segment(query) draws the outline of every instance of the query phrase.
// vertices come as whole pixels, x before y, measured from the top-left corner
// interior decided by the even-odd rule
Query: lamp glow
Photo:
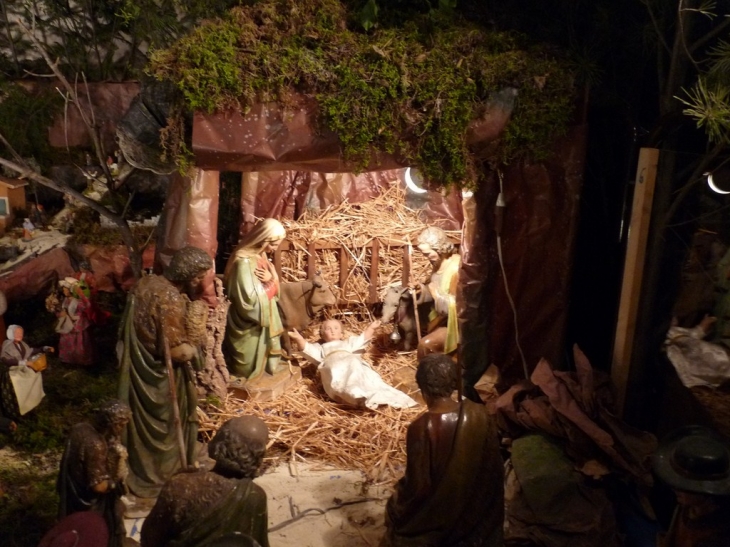
[[[707,177],[707,183],[710,188],[715,192],[721,194],[730,194],[730,191],[725,191],[719,188],[714,182],[713,177],[713,173],[711,172],[707,172],[703,174]]]
[[[427,190],[419,187],[416,185],[411,176],[411,167],[406,168],[404,177],[406,185],[408,189],[415,193],[421,194],[427,192]]]

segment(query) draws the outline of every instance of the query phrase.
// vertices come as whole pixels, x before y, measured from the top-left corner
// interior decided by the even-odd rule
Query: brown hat
[[[676,430],[663,439],[653,458],[653,470],[660,479],[675,489],[695,493],[723,496],[730,496],[730,447],[725,439],[710,429],[702,426],[686,426]]]
[[[71,514],[59,521],[43,538],[38,547],[99,547],[108,545],[109,533],[105,520],[100,514],[93,511],[84,511]]]

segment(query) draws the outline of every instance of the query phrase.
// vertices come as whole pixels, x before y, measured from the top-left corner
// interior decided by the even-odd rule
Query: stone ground
[[[365,476],[359,471],[335,469],[324,465],[298,462],[296,466],[289,464],[281,464],[255,480],[267,492],[270,529],[279,528],[269,532],[270,547],[376,547],[384,532],[384,514],[385,504],[390,493],[390,487],[370,485],[364,492]],[[128,536],[138,540],[143,518],[127,519]],[[293,521],[297,515],[305,515]]]

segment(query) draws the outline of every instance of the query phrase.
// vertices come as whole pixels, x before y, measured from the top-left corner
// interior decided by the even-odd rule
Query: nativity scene
[[[615,287],[594,289],[596,301],[616,292],[617,312],[600,310],[615,347],[583,350],[582,326],[597,318],[577,312],[576,284],[594,280],[580,268],[585,181],[589,174],[588,91],[572,58],[518,33],[496,30],[492,18],[469,3],[378,2],[264,0],[237,5],[177,6],[190,20],[157,20],[160,5],[124,4],[125,29],[133,33],[136,8],[175,35],[126,41],[142,49],[126,59],[150,78],[128,81],[81,79],[56,62],[23,13],[15,23],[53,74],[53,84],[29,83],[23,93],[61,95],[64,108],[50,113],[32,150],[15,151],[0,116],[1,166],[11,172],[13,194],[0,198],[7,235],[0,243],[0,295],[7,301],[0,367],[0,437],[46,479],[25,481],[37,489],[53,483],[50,512],[31,527],[20,509],[0,521],[17,547],[75,545],[165,547],[266,546],[543,547],[715,547],[725,532],[729,448],[718,413],[708,417],[699,395],[683,419],[700,425],[656,421],[636,412],[641,388],[670,399],[636,356],[651,333],[668,334],[655,348],[687,388],[707,388],[713,401],[722,400],[729,360],[724,345],[726,270],[711,283],[698,274],[706,300],[662,325],[641,323],[640,286],[651,216],[651,189],[666,151],[646,146],[637,155],[632,208],[619,219],[630,228]],[[26,479],[24,467],[0,473],[0,497]],[[0,110],[19,99],[10,91],[0,99]]]

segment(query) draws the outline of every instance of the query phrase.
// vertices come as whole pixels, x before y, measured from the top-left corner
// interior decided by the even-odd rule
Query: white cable
[[[501,236],[498,232],[497,237],[497,244],[498,256],[506,294],[512,310],[515,333],[515,341],[522,361],[525,378],[529,380],[529,374],[525,357],[520,342],[517,311],[509,289],[503,258],[501,240]],[[501,171],[498,171],[500,187],[500,192],[497,199],[497,207],[506,207],[503,197],[503,176]]]

